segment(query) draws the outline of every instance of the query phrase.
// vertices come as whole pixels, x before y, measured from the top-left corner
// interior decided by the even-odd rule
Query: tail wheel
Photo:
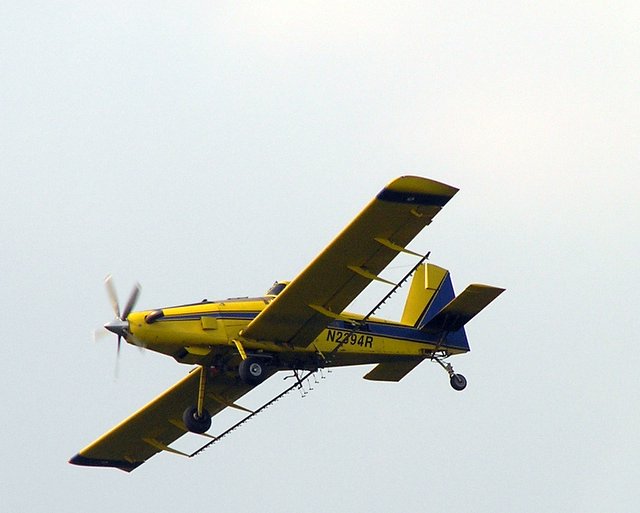
[[[461,374],[452,374],[450,378],[450,383],[452,387],[453,388],[458,391],[461,391],[465,389],[467,385],[467,381],[465,377]]]
[[[239,364],[239,373],[241,380],[250,385],[256,385],[260,383],[265,379],[266,371],[264,360],[254,357],[248,357]]]
[[[198,415],[197,407],[188,407],[183,414],[183,421],[187,429],[191,432],[202,434],[209,430],[211,426],[211,414],[204,408],[201,415]]]

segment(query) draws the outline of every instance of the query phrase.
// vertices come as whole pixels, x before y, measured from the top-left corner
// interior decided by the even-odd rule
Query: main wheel
[[[467,381],[465,377],[463,375],[459,374],[453,374],[450,379],[450,383],[452,387],[453,388],[458,391],[461,391],[465,389],[467,385]]]
[[[250,385],[256,385],[260,383],[264,380],[266,372],[265,365],[262,359],[254,357],[249,357],[242,361],[239,366],[239,374],[241,379],[246,383]]]
[[[183,414],[183,421],[187,429],[191,432],[201,434],[206,432],[211,426],[211,414],[204,408],[200,417],[198,414],[197,407],[188,407]]]

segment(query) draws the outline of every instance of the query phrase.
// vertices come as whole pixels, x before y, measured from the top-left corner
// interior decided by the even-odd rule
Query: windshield
[[[289,282],[275,282],[271,288],[266,292],[266,295],[269,295],[276,296],[287,286]]]

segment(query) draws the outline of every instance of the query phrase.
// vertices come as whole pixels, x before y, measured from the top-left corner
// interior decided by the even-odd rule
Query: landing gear
[[[199,416],[198,413],[198,408],[193,406],[186,409],[183,414],[183,421],[187,429],[191,432],[201,434],[209,430],[212,422],[210,413],[204,408]]]
[[[211,426],[211,415],[204,407],[205,394],[206,390],[207,370],[204,366],[200,366],[197,406],[190,406],[184,411],[182,419],[184,424],[188,431],[195,433],[202,434],[209,430]]]
[[[239,373],[241,380],[250,385],[256,385],[260,383],[265,379],[266,373],[266,368],[264,359],[261,359],[256,357],[248,356],[246,359],[242,360],[239,366]]]
[[[450,377],[450,383],[452,388],[457,391],[461,391],[464,390],[467,385],[467,381],[465,377],[463,375],[454,373]]]
[[[248,355],[243,346],[242,342],[237,339],[233,341],[242,359],[239,365],[238,373],[241,379],[246,384],[254,386],[260,383],[265,379],[267,374],[266,368],[267,362],[272,358],[267,355],[260,357],[252,355]]]
[[[450,378],[450,384],[453,389],[457,391],[461,391],[465,389],[467,385],[467,381],[465,377],[461,374],[456,374],[451,364],[449,363],[444,363],[441,356],[435,356],[435,355],[430,358],[435,361],[449,374]]]

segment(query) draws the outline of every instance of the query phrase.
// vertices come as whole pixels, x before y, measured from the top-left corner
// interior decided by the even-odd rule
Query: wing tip
[[[122,470],[126,472],[130,472],[139,466],[144,462],[132,462],[116,460],[97,459],[84,456],[78,453],[67,462],[74,465],[82,466],[105,467],[113,467]]]
[[[397,203],[404,203],[435,206],[442,207],[460,190],[454,187],[434,180],[422,177],[406,175],[395,179],[386,186],[376,197],[380,200],[389,201]]]

